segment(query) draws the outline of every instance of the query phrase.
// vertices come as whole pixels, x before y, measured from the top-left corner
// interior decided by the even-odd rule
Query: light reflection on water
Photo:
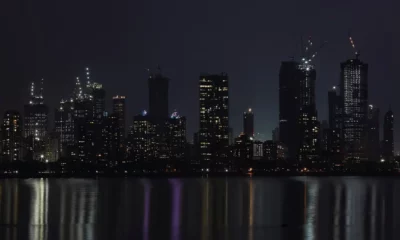
[[[400,239],[400,181],[393,178],[360,178],[352,177],[322,178],[267,178],[155,179],[102,179],[98,180],[40,179],[0,179],[0,240],[29,239],[36,240],[59,239],[63,240],[102,239],[172,239],[176,240],[193,239],[303,239],[307,240],[326,239],[370,239]]]

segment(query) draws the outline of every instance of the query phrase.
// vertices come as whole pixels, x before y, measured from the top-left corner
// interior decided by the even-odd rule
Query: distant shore
[[[19,178],[23,179],[30,178],[198,178],[221,177],[294,177],[299,176],[322,177],[334,177],[349,176],[372,177],[393,177],[400,176],[400,172],[344,172],[346,173],[338,172],[312,172],[306,173],[286,172],[278,173],[280,172],[272,173],[271,172],[265,173],[235,173],[225,173],[221,172],[211,173],[180,173],[174,172],[176,173],[113,173],[95,174],[89,173],[67,174],[48,173],[44,174],[40,173],[20,174],[0,174],[0,178],[4,179],[9,178]]]

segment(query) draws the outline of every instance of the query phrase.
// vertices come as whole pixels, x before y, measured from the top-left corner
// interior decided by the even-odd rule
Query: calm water
[[[61,239],[82,240],[80,239],[177,239],[288,239],[292,240],[299,239],[400,239],[400,181],[393,178],[361,178],[357,177],[311,178],[299,177],[297,178],[251,178],[177,179],[111,179],[89,180],[54,179],[0,180],[0,239]]]

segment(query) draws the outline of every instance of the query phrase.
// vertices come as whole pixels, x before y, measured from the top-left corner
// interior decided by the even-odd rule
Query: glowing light
[[[171,114],[171,119],[179,119],[180,117],[180,116],[177,111],[176,111]]]
[[[381,163],[385,162],[385,159],[381,159],[380,162],[383,162]]]
[[[249,167],[248,172],[252,172],[253,170],[254,169],[250,168]]]
[[[145,110],[143,110],[142,115],[142,116],[146,116],[147,115],[147,111]]]

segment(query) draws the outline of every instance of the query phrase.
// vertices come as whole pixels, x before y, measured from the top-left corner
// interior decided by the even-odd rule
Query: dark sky
[[[254,108],[256,131],[265,134],[266,139],[271,137],[271,130],[278,124],[278,73],[280,62],[300,53],[300,36],[312,35],[316,46],[324,40],[330,41],[316,58],[317,70],[317,103],[320,119],[327,119],[327,90],[339,81],[340,62],[352,56],[353,52],[348,41],[348,32],[351,31],[357,47],[361,50],[361,59],[370,64],[369,83],[370,103],[376,103],[381,109],[381,117],[391,104],[395,114],[396,135],[400,134],[400,126],[396,120],[400,107],[396,94],[400,88],[399,74],[395,74],[399,67],[400,43],[400,1],[386,0],[377,1],[367,0],[308,1],[288,0],[275,1],[203,0],[146,0],[142,1],[128,0],[107,1],[103,0],[49,0],[29,1],[13,0],[0,2],[0,77],[1,81],[0,96],[0,111],[10,108],[22,110],[22,104],[28,101],[29,82],[45,77],[45,101],[54,108],[61,98],[70,94],[73,88],[75,75],[82,74],[85,65],[92,69],[93,80],[105,85],[110,104],[112,95],[123,94],[128,97],[127,105],[129,118],[147,108],[147,74],[144,68],[153,68],[160,63],[164,74],[172,79],[170,87],[170,110],[176,109],[188,118],[189,139],[198,126],[198,80],[200,72],[218,73],[227,72],[230,78],[230,118],[236,134],[241,131],[242,112],[249,107]]]

